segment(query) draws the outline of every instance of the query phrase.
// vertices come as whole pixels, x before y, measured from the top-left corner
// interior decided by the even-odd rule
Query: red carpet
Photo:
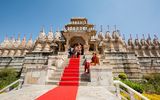
[[[64,69],[64,73],[62,74],[61,81],[59,83],[60,86],[78,86],[79,84],[79,58],[71,58],[69,62],[69,65]]]
[[[59,84],[59,86],[49,91],[36,99],[37,100],[76,100],[77,90],[78,92],[79,78],[79,58],[71,58],[69,62],[69,65],[65,68],[60,81]]]

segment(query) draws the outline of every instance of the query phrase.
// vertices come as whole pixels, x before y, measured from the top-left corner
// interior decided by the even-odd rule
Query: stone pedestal
[[[91,84],[89,85],[96,86],[113,86],[113,78],[112,71],[112,67],[108,66],[91,66],[90,70],[90,74]]]

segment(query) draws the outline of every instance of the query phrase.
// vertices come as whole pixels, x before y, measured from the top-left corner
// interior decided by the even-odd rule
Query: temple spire
[[[154,35],[155,39],[158,39],[157,35],[155,33]]]
[[[123,40],[125,40],[125,34],[123,34]]]
[[[109,33],[109,25],[107,25],[107,29]]]
[[[136,34],[136,39],[138,39],[138,34]]]
[[[50,27],[50,32],[53,32],[52,28],[52,24]]]
[[[145,37],[143,33],[143,38],[145,41]]]
[[[30,33],[30,41],[32,38],[32,33]]]
[[[18,39],[16,40],[20,40],[20,33],[18,33]]]
[[[45,32],[44,28],[44,24],[41,29],[41,32],[44,33]]]
[[[132,35],[130,33],[130,38],[132,41]]]
[[[100,25],[100,32],[104,31],[102,29],[102,25]]]
[[[148,34],[148,39],[151,40],[150,34]]]
[[[117,31],[117,26],[115,24],[114,27],[115,31]]]
[[[6,33],[5,40],[8,40],[8,35]]]
[[[24,34],[23,41],[24,42],[26,42],[26,34]]]

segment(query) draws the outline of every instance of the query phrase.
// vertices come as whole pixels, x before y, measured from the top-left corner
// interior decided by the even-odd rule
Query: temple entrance
[[[82,56],[84,54],[84,50],[85,40],[81,37],[74,36],[76,37],[72,37],[69,42],[69,44],[71,48],[75,48],[75,46],[80,45],[81,45],[82,49],[81,54]]]

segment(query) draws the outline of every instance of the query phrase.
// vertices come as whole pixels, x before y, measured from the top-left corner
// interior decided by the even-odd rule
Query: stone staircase
[[[68,64],[68,62],[69,61],[65,60],[62,67],[56,69],[54,73],[50,76],[52,77],[49,77],[49,80],[47,82],[48,85],[59,85],[59,83],[60,81],[65,68]],[[89,74],[85,74],[84,71],[84,66],[82,65],[85,59],[84,60],[82,55],[80,58],[79,76],[79,85],[82,86],[87,86],[88,82],[90,81],[89,76]],[[77,78],[78,77],[70,77],[72,78],[71,82],[75,81],[73,80]],[[74,69],[73,71],[67,73],[70,74],[74,73]],[[62,80],[65,81],[65,79]]]

